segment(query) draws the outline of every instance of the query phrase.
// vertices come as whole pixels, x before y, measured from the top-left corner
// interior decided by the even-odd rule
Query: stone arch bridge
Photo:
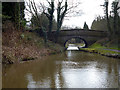
[[[87,42],[88,46],[96,42],[96,41],[104,38],[107,37],[107,31],[92,30],[77,29],[72,29],[68,30],[61,30],[58,37],[57,43],[64,45],[67,40],[73,37],[79,37],[83,39]],[[49,38],[51,41],[55,41],[56,39],[55,35],[56,31],[52,31],[52,33]]]

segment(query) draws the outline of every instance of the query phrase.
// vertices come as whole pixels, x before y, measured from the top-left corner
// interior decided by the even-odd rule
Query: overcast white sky
[[[81,16],[69,18],[69,20],[65,20],[63,24],[64,25],[73,26],[71,25],[76,26],[83,28],[84,23],[85,21],[88,25],[90,29],[92,22],[95,18],[95,17],[99,15],[104,16],[104,12],[103,7],[99,6],[104,4],[104,0],[80,0],[81,2],[81,3],[78,8],[80,8],[82,10],[83,14]],[[113,0],[109,0],[110,4],[109,2],[110,5]]]
[[[77,27],[75,26],[83,28],[84,23],[85,21],[88,25],[90,29],[92,22],[95,18],[95,17],[100,15],[101,16],[105,15],[104,14],[104,12],[103,7],[99,6],[104,4],[104,0],[78,0],[80,2],[82,3],[77,7],[77,9],[82,10],[83,14],[79,16],[75,17],[70,17],[64,20],[63,25],[69,26],[72,27]],[[110,7],[111,9],[111,2],[114,0],[109,0]],[[35,0],[35,2],[41,1],[39,0]],[[26,19],[28,17],[26,14]],[[73,2],[75,1],[73,0],[72,0]],[[74,0],[76,1],[77,1],[77,0]]]

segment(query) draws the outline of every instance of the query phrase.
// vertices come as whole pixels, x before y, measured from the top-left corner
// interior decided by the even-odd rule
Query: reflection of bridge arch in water
[[[69,38],[69,39],[65,41],[64,46],[66,48],[68,48],[68,46],[72,47],[73,46],[81,48],[81,47],[84,48],[88,46],[86,40],[80,37],[73,37]]]

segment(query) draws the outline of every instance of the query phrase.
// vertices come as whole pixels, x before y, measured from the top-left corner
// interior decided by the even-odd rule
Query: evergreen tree
[[[84,24],[83,29],[88,30],[89,30],[89,28],[87,24],[86,23],[85,21]]]
[[[101,16],[98,17],[94,20],[93,21],[91,27],[92,30],[100,30],[107,31],[108,30],[107,23],[105,22],[107,22],[105,17],[99,17]]]
[[[24,19],[25,14],[24,16],[25,3],[23,2],[3,2],[2,5],[2,11],[3,21],[9,20],[15,23],[15,26],[18,28],[20,28],[20,26],[23,26],[23,20],[25,24],[25,17]],[[4,17],[5,15],[5,19]]]
[[[13,2],[2,2],[2,14],[5,16],[9,16],[11,18],[8,20],[15,21],[15,17],[14,19],[15,15],[14,12],[15,14],[15,9],[14,11],[15,7],[15,3]],[[7,19],[5,18],[3,18],[3,21]]]
[[[118,26],[119,22],[118,24],[119,20],[118,22],[119,19],[118,10],[120,7],[118,7],[118,3],[120,2],[113,1],[112,6],[112,11],[114,16],[114,20],[113,25],[114,25],[114,29],[113,32],[114,30],[114,35],[118,33],[118,29],[119,25]]]

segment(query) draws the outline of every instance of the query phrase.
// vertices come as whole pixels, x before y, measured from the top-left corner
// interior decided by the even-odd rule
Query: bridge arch
[[[66,44],[67,45],[68,42],[69,44],[69,41],[75,39],[76,42],[71,42],[74,44],[83,42],[81,43],[84,43],[84,46],[81,48],[86,48],[88,45],[87,41],[79,36],[74,36],[76,37],[71,37],[65,41],[64,46],[66,48],[67,48]]]
[[[108,33],[109,32],[104,31],[92,30],[76,29],[70,29],[68,30],[61,30],[57,39],[57,42],[56,39],[56,31],[52,31],[51,36],[49,36],[49,40],[54,41],[52,42],[58,43],[64,46],[65,46],[65,44],[68,40],[72,38],[77,38],[75,37],[80,38],[86,43],[86,46],[85,47],[89,46],[96,42],[97,41],[102,39],[106,37]]]

